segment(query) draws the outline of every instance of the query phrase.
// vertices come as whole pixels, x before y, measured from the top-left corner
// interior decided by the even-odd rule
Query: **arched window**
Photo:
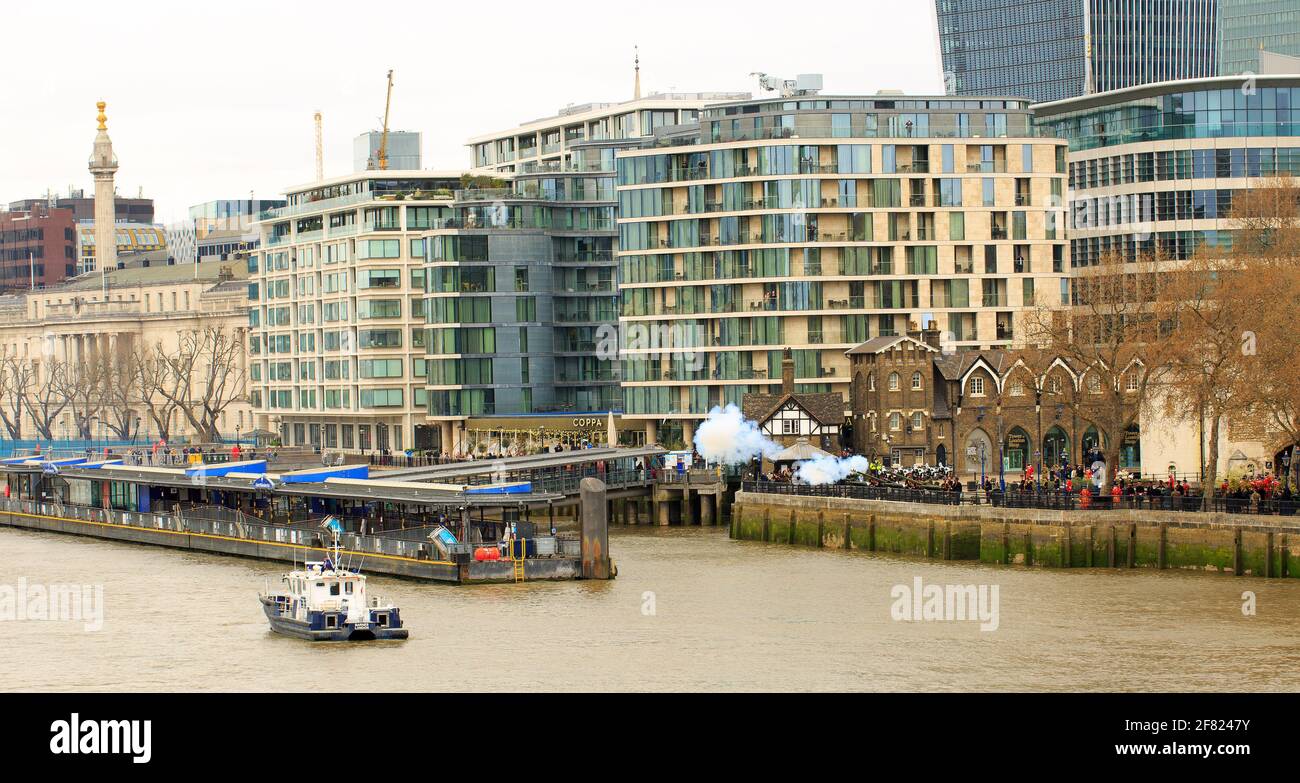
[[[901,414],[895,412],[890,414],[890,431],[896,431],[901,430],[902,422]]]
[[[899,374],[895,372],[890,374],[888,381],[888,387],[890,391],[895,391],[899,390],[900,382]]]
[[[919,372],[915,372],[912,377],[912,384],[911,386],[912,390],[922,390],[922,374]]]
[[[875,391],[876,389],[874,374],[868,375],[868,391]]]
[[[924,429],[924,415],[920,412],[913,412],[911,419],[911,423],[912,429],[918,431]]]

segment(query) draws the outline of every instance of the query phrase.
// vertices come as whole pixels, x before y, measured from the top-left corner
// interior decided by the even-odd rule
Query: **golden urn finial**
[[[105,114],[106,102],[100,101],[96,103],[98,111],[98,130],[106,130],[106,116]]]

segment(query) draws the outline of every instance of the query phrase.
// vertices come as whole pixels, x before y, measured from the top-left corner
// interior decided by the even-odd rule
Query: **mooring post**
[[[587,476],[580,483],[580,497],[582,524],[581,551],[582,575],[584,579],[610,579],[610,570],[607,506],[606,499],[607,492],[605,483],[596,478]]]
[[[1167,548],[1168,542],[1168,522],[1163,520],[1160,524],[1159,533],[1158,556],[1158,568],[1163,570],[1168,568]]]
[[[1280,563],[1279,574],[1281,578],[1287,578],[1289,575],[1289,560],[1290,554],[1288,534],[1283,534],[1280,538]]]
[[[1242,528],[1237,527],[1234,529],[1233,550],[1233,569],[1234,575],[1239,576],[1244,575],[1244,566],[1242,554],[1242,543],[1243,535]]]

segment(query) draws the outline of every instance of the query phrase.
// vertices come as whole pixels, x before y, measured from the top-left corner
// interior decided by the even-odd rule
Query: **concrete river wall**
[[[31,501],[0,500],[0,526],[69,534],[210,553],[232,555],[290,563],[324,559],[322,531],[242,521],[224,521],[188,516],[184,512],[173,514],[138,513]],[[430,543],[396,538],[345,534],[339,539],[351,565],[363,567],[364,572],[455,584],[471,583],[516,582],[513,561],[456,563],[439,560]],[[580,579],[581,559],[569,557],[527,559],[524,563],[524,577],[526,581]]]
[[[1176,568],[1268,577],[1300,577],[1300,553],[1291,551],[1291,541],[1300,536],[1300,523],[1293,517],[1127,510],[1060,511],[932,504],[740,492],[732,505],[730,535],[734,539],[835,549],[880,552],[936,559],[1060,568]]]

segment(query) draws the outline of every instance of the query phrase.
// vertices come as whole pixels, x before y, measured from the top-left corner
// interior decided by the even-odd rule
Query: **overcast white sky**
[[[467,137],[550,115],[566,104],[631,99],[633,45],[641,46],[643,91],[757,91],[753,70],[792,78],[797,73],[824,73],[826,94],[872,93],[888,87],[925,95],[943,93],[931,0],[824,0],[802,4],[751,0],[741,3],[673,0],[541,3],[508,1],[456,3],[303,2],[75,0],[7,5],[4,12],[5,43],[0,47],[3,105],[0,109],[0,203],[74,187],[94,189],[86,167],[95,133],[95,101],[107,100],[110,131],[121,165],[117,178],[119,195],[153,197],[162,223],[182,218],[190,205],[217,198],[273,197],[314,177],[313,112],[323,111],[326,176],[349,173],[353,136],[380,123],[387,69],[396,70],[391,128],[424,132],[424,167],[458,169],[468,166]]]

